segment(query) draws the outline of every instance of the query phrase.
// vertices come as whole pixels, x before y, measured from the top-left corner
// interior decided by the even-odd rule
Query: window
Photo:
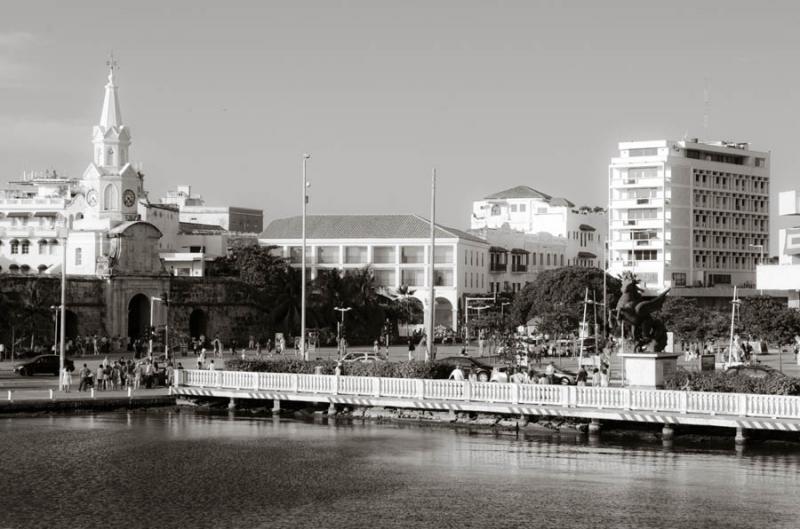
[[[21,244],[21,245],[22,254],[29,254],[30,246],[30,242],[27,240],[23,240]]]
[[[19,252],[19,242],[16,240],[12,240],[10,245],[11,247],[11,254],[18,254]]]
[[[452,246],[441,246],[437,245],[435,249],[434,259],[435,263],[444,264],[452,264],[454,259],[454,254]]]
[[[512,204],[510,207],[511,212],[517,212],[517,206],[516,204]]]
[[[416,264],[420,263],[424,263],[424,246],[403,246],[401,249],[401,263],[412,263]]]
[[[316,248],[317,254],[317,262],[323,264],[335,264],[339,263],[339,246],[320,246]]]
[[[441,270],[436,269],[435,272],[434,282],[435,280],[435,286],[446,286],[448,287],[453,286],[453,272],[451,269]]]
[[[425,282],[424,273],[424,269],[403,269],[401,277],[401,283],[410,286],[414,286],[419,287],[424,286],[424,280]]]
[[[652,219],[657,219],[658,209],[656,208],[643,208],[641,209],[631,209],[627,210],[627,217],[622,220]]]
[[[377,269],[373,271],[373,275],[376,286],[382,286],[395,287],[395,270],[387,270]]]
[[[104,210],[113,210],[118,208],[118,200],[117,196],[118,194],[114,185],[110,184],[105,187],[103,196],[104,198]]]
[[[373,263],[380,264],[394,264],[396,259],[395,251],[395,247],[389,246],[377,246],[373,248]]]
[[[367,246],[349,246],[345,248],[345,264],[367,264]]]
[[[500,209],[501,208],[497,205],[493,205],[491,209],[491,216],[499,216],[501,212]]]
[[[43,255],[47,253],[47,241],[41,240],[38,243],[38,253],[39,255]]]
[[[82,264],[82,249],[80,248],[76,248],[75,251],[75,257],[74,262],[75,266],[81,266]]]
[[[524,204],[520,204],[519,207],[519,211],[522,212],[526,212],[526,205]]]
[[[686,285],[686,273],[672,273],[672,278],[674,286],[679,287],[685,287]]]
[[[651,156],[655,156],[659,153],[657,148],[634,148],[628,150],[629,156],[632,157]]]

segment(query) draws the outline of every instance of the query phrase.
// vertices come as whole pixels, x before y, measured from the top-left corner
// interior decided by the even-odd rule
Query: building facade
[[[770,156],[768,152],[752,151],[747,143],[703,142],[695,139],[679,141],[662,140],[619,143],[619,154],[611,159],[609,170],[609,272],[616,275],[628,270],[636,273],[648,291],[656,291],[671,287],[707,287],[722,285],[755,286],[755,265],[769,244],[769,184]]]
[[[605,210],[600,207],[577,207],[567,199],[554,197],[527,186],[519,186],[486,196],[483,200],[473,202],[471,230],[511,230],[530,235],[547,234],[565,239],[565,246],[562,253],[564,261],[563,266],[573,266],[602,267],[603,255],[608,223]]]
[[[180,221],[186,223],[217,226],[228,232],[240,234],[260,234],[263,230],[263,210],[229,206],[208,206],[202,196],[192,194],[190,185],[181,185],[160,199],[161,204],[168,204],[177,206]]]
[[[320,269],[356,270],[369,266],[373,272],[376,286],[395,293],[403,284],[427,307],[430,294],[430,222],[424,218],[414,215],[309,215],[306,219],[307,247],[307,269],[312,280]],[[468,233],[437,225],[434,275],[436,304],[435,313],[436,323],[456,329],[462,296],[483,293],[489,289],[487,270],[489,259],[489,243]],[[301,265],[301,217],[272,220],[259,239],[261,246],[277,246],[277,254],[287,259],[294,266]]]
[[[779,256],[777,264],[770,264],[762,263],[757,268],[757,288],[764,290],[775,290],[787,292],[789,306],[800,309],[800,225],[779,230]],[[800,218],[800,192],[793,190],[779,193],[779,215],[790,218]]]

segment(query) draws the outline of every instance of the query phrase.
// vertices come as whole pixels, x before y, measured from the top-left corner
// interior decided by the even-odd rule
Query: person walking
[[[610,379],[608,370],[604,367],[600,372],[600,386],[603,387],[609,387]]]
[[[448,378],[449,380],[460,381],[464,381],[465,377],[463,372],[457,364],[456,367],[453,369]]]
[[[202,370],[205,362],[206,356],[206,352],[205,348],[202,348],[197,360],[197,369]]]
[[[211,371],[215,371],[215,364],[213,359],[211,359],[208,366],[208,370]]]
[[[592,386],[595,387],[599,387],[601,382],[601,378],[600,374],[599,369],[595,367],[593,370],[592,379]]]
[[[85,362],[79,372],[79,386],[78,391],[81,392],[87,389],[91,386],[91,370],[88,368]]]
[[[64,366],[61,372],[61,377],[62,391],[69,393],[71,388],[71,374],[67,366]]]
[[[576,380],[576,386],[586,386],[587,381],[588,377],[588,374],[584,366],[580,366],[580,367],[577,373]]]

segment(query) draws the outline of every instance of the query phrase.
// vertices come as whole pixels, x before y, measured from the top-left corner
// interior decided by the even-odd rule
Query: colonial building
[[[747,143],[703,142],[695,139],[679,141],[660,140],[619,143],[619,156],[612,158],[609,168],[610,239],[609,272],[616,275],[628,270],[635,272],[649,290],[655,291],[670,287],[710,287],[715,285],[753,287],[755,283],[755,268],[760,257],[769,245],[769,153],[750,150]]]
[[[489,195],[482,200],[473,202],[471,230],[496,229],[508,229],[531,235],[546,234],[564,239],[565,243],[563,250],[559,255],[559,263],[563,257],[562,266],[576,266],[602,267],[602,262],[607,231],[607,217],[604,208],[577,207],[567,199],[554,197],[527,186],[518,186]]]
[[[369,266],[373,269],[376,286],[395,291],[402,285],[408,286],[423,304],[428,304],[430,293],[430,221],[416,215],[310,215],[306,217],[307,253],[306,258],[310,278],[314,278],[318,270],[336,268],[344,272]],[[459,230],[437,225],[434,276],[436,302],[435,313],[436,323],[456,329],[463,295],[485,293],[489,288],[488,270],[489,260],[489,245],[485,240]],[[293,266],[301,265],[301,216],[272,221],[261,235],[260,242],[263,246],[276,246],[278,255],[286,257]]]

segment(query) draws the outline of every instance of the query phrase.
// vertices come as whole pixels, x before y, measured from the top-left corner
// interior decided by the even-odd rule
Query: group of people
[[[85,362],[78,372],[79,383],[78,391],[93,389],[100,391],[122,390],[128,388],[137,389],[144,388],[148,389],[160,385],[171,385],[174,380],[174,369],[182,369],[182,365],[178,363],[176,368],[170,360],[163,369],[156,360],[149,358],[139,361],[122,359],[111,362],[106,357],[93,372]],[[72,385],[72,374],[66,366],[61,373],[61,383],[65,391],[69,392]]]

